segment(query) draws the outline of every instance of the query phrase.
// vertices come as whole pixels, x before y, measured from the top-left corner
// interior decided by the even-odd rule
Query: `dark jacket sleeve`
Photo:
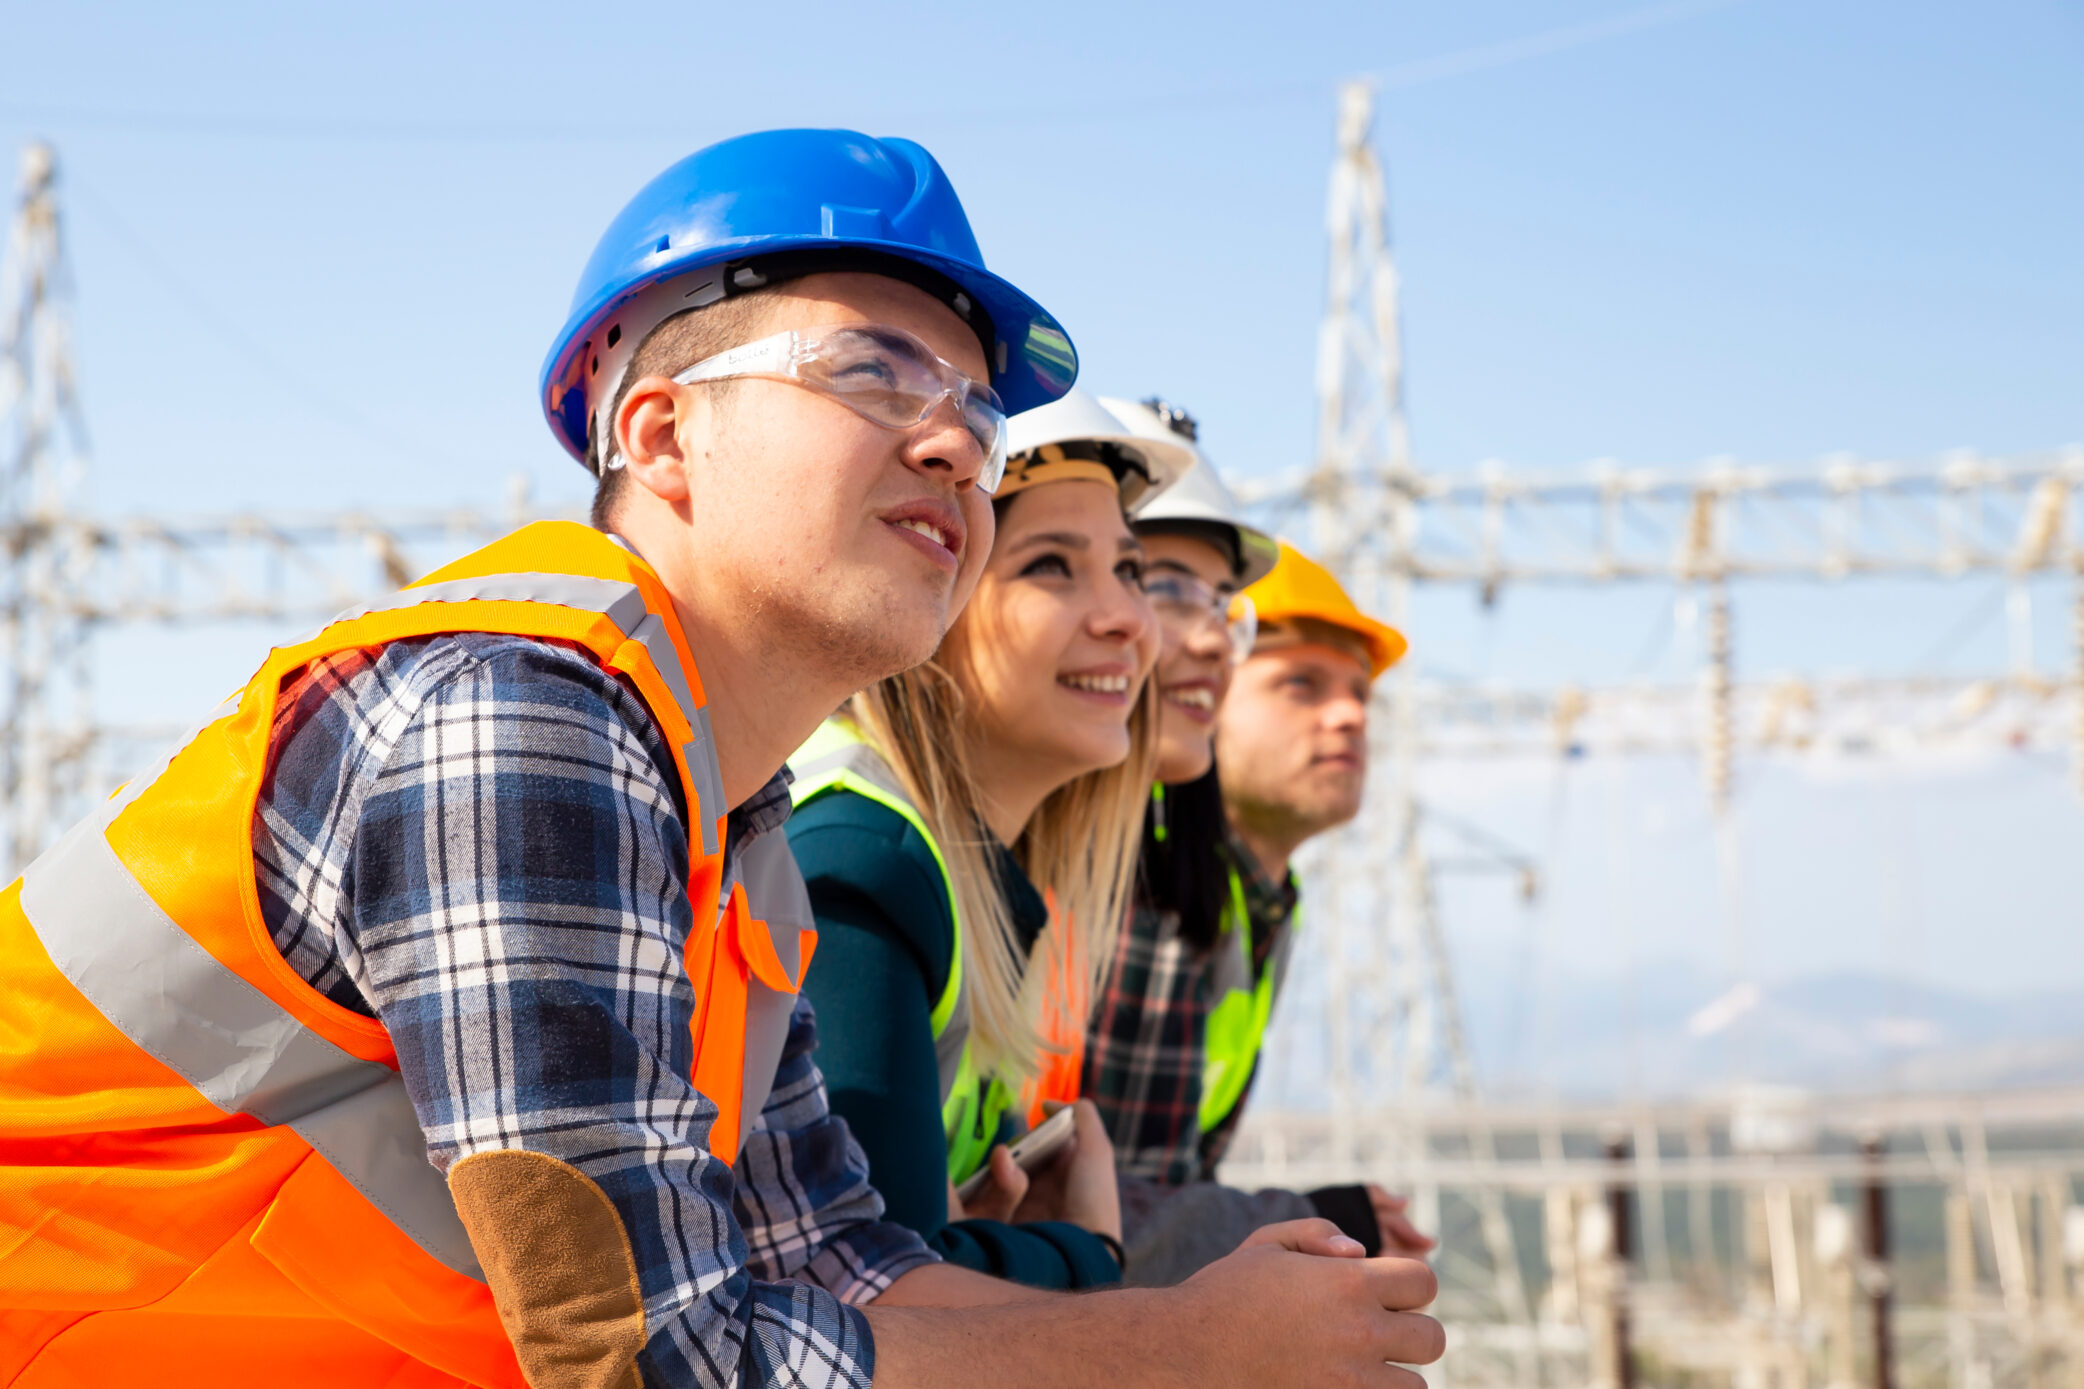
[[[821,797],[792,816],[788,833],[810,893],[820,938],[804,987],[819,1020],[819,1061],[834,1113],[844,1119],[868,1157],[871,1181],[884,1198],[887,1218],[914,1229],[950,1262],[1032,1286],[1073,1289],[1116,1282],[1120,1272],[1102,1240],[1075,1225],[1053,1222],[1013,1225],[990,1221],[947,1222],[947,1157],[930,1014],[948,978],[951,959],[950,907],[930,849],[900,816],[857,795],[838,793]]]

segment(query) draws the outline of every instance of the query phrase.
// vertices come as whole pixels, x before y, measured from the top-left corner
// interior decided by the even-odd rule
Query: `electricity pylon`
[[[91,724],[91,689],[85,628],[66,599],[80,581],[80,558],[67,519],[84,473],[87,443],[71,355],[71,283],[59,218],[56,157],[50,146],[36,142],[23,150],[17,204],[0,273],[0,537],[6,548],[0,570],[0,641],[8,662],[0,716],[9,734],[0,744],[0,804],[6,850],[15,864],[26,862],[81,803]]]
[[[1424,842],[1425,819],[1416,788],[1418,725],[1416,661],[1406,659],[1385,680],[1387,783],[1369,795],[1355,824],[1321,845],[1308,864],[1312,943],[1329,935],[1327,1079],[1334,1133],[1343,1135],[1351,1159],[1361,1160],[1354,1124],[1371,1103],[1422,1105],[1440,1067],[1458,1099],[1475,1100],[1475,1072],[1467,1049],[1451,963],[1437,917],[1434,867]],[[1390,240],[1386,180],[1373,144],[1374,103],[1371,85],[1356,81],[1339,91],[1336,152],[1327,199],[1327,300],[1318,344],[1318,455],[1305,487],[1318,557],[1337,572],[1357,602],[1404,630],[1409,618],[1418,485],[1404,410],[1399,284]],[[1513,1235],[1497,1192],[1480,1194],[1477,1205],[1499,1311],[1510,1323],[1532,1323]],[[1426,1134],[1414,1126],[1399,1142],[1393,1125],[1385,1158],[1393,1166],[1422,1161]],[[1491,1134],[1480,1126],[1468,1135],[1472,1158],[1494,1158]],[[1419,1216],[1437,1228],[1437,1188],[1419,1190]]]

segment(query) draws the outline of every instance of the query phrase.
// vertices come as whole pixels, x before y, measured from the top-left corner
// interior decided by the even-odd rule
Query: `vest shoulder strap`
[[[935,836],[883,756],[867,740],[856,723],[840,715],[827,720],[790,759],[792,803],[799,808],[829,793],[852,792],[888,809],[905,820],[927,846],[939,871],[950,914],[951,950],[949,976],[932,1012],[933,1034],[940,1039],[956,1017],[963,988],[963,950],[958,901],[951,871]]]

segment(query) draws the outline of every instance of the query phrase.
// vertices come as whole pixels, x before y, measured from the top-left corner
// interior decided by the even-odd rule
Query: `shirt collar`
[[[1268,877],[1260,867],[1255,857],[1227,826],[1222,850],[1239,876],[1249,914],[1256,921],[1272,924],[1284,922],[1293,912],[1300,896],[1292,870],[1285,871],[1278,882]]]
[[[726,830],[727,854],[741,853],[754,839],[783,827],[792,812],[791,784],[794,777],[785,764],[758,792],[728,814]]]

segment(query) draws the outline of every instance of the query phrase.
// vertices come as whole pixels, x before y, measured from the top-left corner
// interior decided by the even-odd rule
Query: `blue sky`
[[[536,371],[595,236],[628,195],[665,164],[708,140],[762,125],[840,124],[922,140],[962,191],[989,261],[1055,309],[1082,348],[1088,384],[1115,394],[1162,392],[1196,411],[1218,461],[1244,475],[1306,460],[1334,84],[1361,71],[1385,76],[1378,135],[1389,168],[1405,307],[1412,435],[1423,467],[1688,464],[1715,455],[1794,464],[1835,451],[1920,459],[1960,445],[2011,453],[2084,439],[2084,10],[2074,3],[1525,2],[1027,6],[767,7],[8,5],[0,67],[0,145],[48,133],[64,159],[84,397],[95,437],[93,503],[106,512],[498,501],[517,472],[547,501],[579,500],[587,480],[552,444],[533,404]],[[2029,977],[2084,985],[2077,806],[2000,767],[1985,796],[1943,776],[1911,780],[1925,835],[1950,843],[1960,815],[2013,829],[1929,888],[1936,902],[1981,898],[2005,951],[1964,951],[1963,982],[1996,990]],[[1655,596],[1508,603],[1486,628],[1459,594],[1421,609],[1437,663],[1549,679],[1625,662],[1660,616]],[[1752,664],[1904,666],[1981,593],[1969,585],[1740,607]],[[1761,858],[1785,967],[1885,959],[1858,907],[1894,852]],[[1683,903],[1638,893],[1637,949],[1699,953]],[[1548,914],[1559,939],[1611,956],[1611,913],[1593,902]],[[1866,801],[1817,784],[1768,818],[1836,825]],[[1505,788],[1473,810],[1513,822],[1532,793]],[[1957,659],[1995,664],[2001,647],[1978,635]]]

